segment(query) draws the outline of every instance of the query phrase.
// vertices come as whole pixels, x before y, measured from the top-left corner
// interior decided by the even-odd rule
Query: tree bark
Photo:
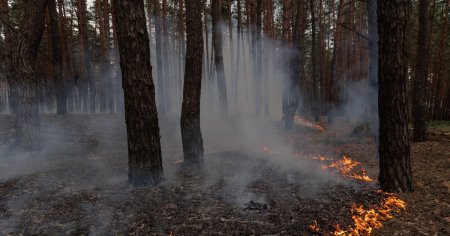
[[[23,0],[23,4],[27,6],[24,10],[18,31],[14,32],[12,43],[12,53],[11,57],[12,67],[11,81],[17,90],[16,91],[15,126],[15,143],[19,149],[26,150],[30,150],[38,147],[40,139],[39,137],[40,129],[39,109],[38,104],[38,88],[39,84],[36,69],[36,59],[44,28],[45,16],[45,10],[47,6],[48,0],[41,0],[37,1]]]
[[[426,83],[428,79],[428,24],[429,0],[419,0],[419,19],[418,44],[418,49],[416,71],[416,75],[414,80],[413,95],[413,99],[412,110],[413,116],[414,134],[413,136],[415,141],[419,141],[420,142],[425,141],[426,125]]]
[[[407,85],[406,46],[407,6],[409,1],[403,0],[391,0],[389,1],[379,1],[378,6],[379,55],[379,116],[380,124],[379,133],[380,137],[379,150],[379,162],[380,170],[379,179],[382,191],[390,192],[410,192],[414,190],[412,180],[410,158],[410,148],[408,124],[407,101],[406,95]]]
[[[202,2],[197,0],[186,0],[186,22],[187,42],[186,61],[183,94],[183,99],[181,117],[181,131],[184,159],[187,164],[199,166],[203,163],[203,156],[204,152],[202,135],[200,125],[200,106],[201,90],[202,68],[203,47],[202,28]]]
[[[126,1],[118,0],[113,0],[114,4],[114,10],[117,17],[116,21],[120,58],[120,62],[122,73],[122,80],[125,97],[125,114],[127,129],[128,151],[129,168],[128,177],[131,184],[135,186],[149,185],[153,186],[160,184],[163,171],[161,153],[160,138],[156,105],[155,98],[155,90],[152,78],[152,68],[150,62],[150,54],[149,41],[146,23],[144,5],[142,0],[130,0]]]

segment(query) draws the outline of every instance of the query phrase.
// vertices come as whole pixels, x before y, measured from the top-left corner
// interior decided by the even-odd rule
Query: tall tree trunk
[[[290,15],[291,9],[291,5],[289,0],[283,0],[282,3],[282,35],[283,41],[289,44],[291,39],[291,26],[290,28],[291,22],[290,24],[291,19]]]
[[[255,110],[257,115],[261,115],[263,111],[263,94],[262,87],[263,89],[262,70],[262,10],[263,6],[262,4],[262,0],[256,0],[256,30],[255,34],[256,46],[255,55],[257,55],[253,59],[256,64],[254,67],[255,85],[255,98],[256,102],[255,105],[256,109]]]
[[[56,10],[56,0],[49,0],[48,5],[48,12],[50,24],[51,45],[52,49],[52,62],[54,70],[54,79],[56,90],[57,114],[67,114],[67,94],[65,78],[63,76],[63,52],[62,39],[59,31],[58,14]]]
[[[449,22],[449,14],[450,4],[448,0],[443,3],[443,25],[440,38],[438,56],[437,54],[438,61],[436,76],[435,96],[433,101],[434,105],[433,118],[436,119],[443,119],[443,109],[446,90],[446,83],[445,74],[446,76],[445,67],[445,52],[446,46],[448,42]]]
[[[390,192],[408,192],[413,191],[410,158],[410,149],[406,92],[407,86],[406,43],[407,10],[409,1],[403,0],[391,0],[389,1],[379,1],[378,6],[379,57],[379,113],[380,125],[379,162],[380,170],[379,179],[382,191]]]
[[[20,149],[29,150],[38,147],[39,139],[40,125],[38,101],[38,89],[39,85],[38,78],[36,71],[36,59],[44,28],[45,16],[45,10],[47,6],[48,0],[31,1],[27,0],[21,2],[26,5],[19,25],[19,30],[14,34],[12,42],[12,71],[11,78],[17,90],[16,98],[17,102],[15,112],[15,142]]]
[[[332,71],[331,69],[332,76],[330,88],[332,97],[332,106],[337,107],[340,103],[339,93],[341,81],[343,80],[343,74],[342,65],[343,57],[342,57],[344,49],[342,46],[342,33],[343,29],[342,25],[344,16],[344,0],[339,0],[338,8],[337,13],[336,28],[334,34],[333,46],[332,65]],[[376,10],[375,13],[376,15]]]
[[[228,111],[227,91],[226,84],[224,67],[223,56],[222,39],[221,12],[221,4],[222,0],[212,0],[211,5],[212,27],[212,32],[213,36],[212,39],[214,54],[214,58],[217,80],[219,96],[219,100],[221,111],[225,115]]]
[[[158,108],[161,114],[166,114],[166,96],[164,74],[163,66],[162,51],[162,44],[163,38],[161,8],[159,0],[155,0],[153,3],[154,14],[155,18],[154,22],[155,24],[155,33],[156,55],[157,72],[158,90],[158,104],[159,104]]]
[[[170,83],[172,79],[173,75],[172,73],[173,69],[172,70],[173,67],[171,63],[171,60],[169,60],[169,53],[168,46],[170,42],[170,36],[168,30],[168,11],[167,0],[163,0],[162,3],[162,34],[163,38],[162,43],[162,55],[164,75],[164,91],[165,99],[164,97],[165,105],[165,109],[166,111],[170,111],[171,107],[171,100],[169,95],[170,87]]]
[[[369,83],[368,104],[368,118],[370,121],[370,127],[371,131],[374,136],[377,143],[378,143],[378,129],[379,125],[378,118],[375,111],[378,111],[378,102],[377,98],[378,90],[378,35],[377,12],[377,0],[368,0],[367,5],[368,25],[369,47]]]
[[[428,24],[429,0],[419,0],[419,19],[418,44],[418,49],[416,71],[416,75],[414,80],[413,97],[412,111],[413,115],[414,135],[413,136],[415,141],[425,141],[426,129],[426,85],[428,78]]]
[[[87,13],[86,0],[77,0],[77,13],[78,23],[79,53],[78,70],[80,93],[83,104],[83,112],[86,113],[89,111],[92,113],[95,113],[95,108],[96,104],[95,97],[96,90],[94,82],[92,78],[91,71],[91,60],[89,44],[88,39],[88,32]],[[90,106],[87,105],[90,104]]]
[[[266,0],[264,3],[264,34],[266,38],[263,42],[265,43],[264,50],[264,58],[263,60],[265,64],[264,68],[263,77],[263,93],[264,115],[268,116],[270,111],[269,110],[270,105],[269,102],[270,95],[269,90],[269,80],[271,71],[271,67],[273,64],[273,58],[275,55],[275,47],[273,47],[274,39],[274,34],[273,17],[274,19],[273,10],[273,0]]]
[[[100,112],[105,112],[109,109],[110,112],[114,112],[114,107],[112,83],[109,64],[110,66],[109,55],[110,57],[109,38],[109,7],[108,0],[96,0],[96,9],[100,32],[100,61],[99,65],[100,69],[99,84],[102,86],[99,88]]]
[[[311,55],[312,77],[311,84],[312,96],[311,94],[312,102],[312,113],[315,119],[318,120],[320,112],[320,108],[321,104],[320,99],[320,94],[319,90],[321,86],[320,85],[320,74],[319,51],[317,45],[316,30],[317,24],[316,20],[315,0],[310,0],[311,26]]]
[[[150,53],[148,33],[147,31],[144,5],[142,0],[131,0],[127,1],[117,0],[113,0],[114,4],[114,10],[117,17],[116,21],[120,58],[120,63],[122,71],[123,86],[125,97],[125,113],[127,128],[128,150],[129,169],[128,176],[130,183],[136,186],[149,185],[159,185],[163,172],[157,110],[155,99],[155,90],[152,78],[152,68],[150,62]]]
[[[117,32],[117,25],[116,27],[117,18],[116,14],[114,10],[111,10],[112,26],[113,33],[112,33],[114,46],[112,50],[113,50],[112,56],[114,61],[115,61],[113,68],[114,74],[114,91],[116,108],[117,112],[124,112],[124,96],[122,88],[122,81],[121,77],[120,66],[116,65],[119,58]],[[114,9],[114,1],[111,1],[111,9]]]
[[[74,112],[74,104],[73,95],[75,91],[73,77],[73,69],[71,52],[71,48],[72,38],[68,35],[72,35],[72,29],[68,30],[68,24],[65,12],[65,7],[64,0],[58,0],[58,5],[59,13],[58,18],[60,39],[61,39],[63,60],[63,75],[62,73],[66,95],[66,100],[68,112]]]
[[[306,90],[301,88],[301,83],[304,78],[303,77],[304,72],[303,69],[303,59],[304,49],[303,45],[304,35],[304,26],[306,22],[305,0],[297,1],[296,12],[294,19],[293,40],[293,52],[290,61],[290,69],[289,80],[283,84],[283,118],[285,129],[292,129],[294,121],[294,117],[296,112],[298,108],[300,96]]]
[[[203,156],[204,152],[203,147],[203,142],[200,125],[200,106],[201,90],[202,68],[203,47],[202,28],[202,1],[194,0],[186,0],[186,19],[187,47],[183,95],[183,99],[181,115],[181,131],[184,159],[187,164],[201,165],[203,162]]]
[[[4,59],[5,76],[8,83],[9,89],[9,99],[8,97],[9,105],[9,109],[12,114],[14,114],[17,106],[17,93],[16,84],[13,77],[12,51],[13,41],[13,37],[11,29],[6,25],[4,27],[4,40],[5,44]],[[8,0],[0,0],[0,16],[3,21],[9,21],[9,13]]]

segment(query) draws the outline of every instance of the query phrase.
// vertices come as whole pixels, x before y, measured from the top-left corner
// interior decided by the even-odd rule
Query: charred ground
[[[180,137],[176,119],[164,119],[160,122],[163,145],[165,180],[161,186],[154,188],[133,188],[127,184],[127,168],[126,135],[122,115],[44,115],[42,128],[44,140],[41,151],[34,153],[15,153],[7,149],[9,137],[1,140],[0,179],[0,234],[58,234],[79,235],[104,234],[165,235],[256,235],[272,234],[279,235],[314,235],[309,226],[315,219],[323,232],[332,232],[334,224],[349,225],[353,223],[350,210],[353,202],[369,206],[380,201],[380,196],[376,194],[377,184],[368,184],[342,178],[333,173],[324,175],[322,170],[309,162],[298,160],[298,164],[309,167],[298,169],[275,164],[278,158],[258,150],[205,148],[205,172],[193,174],[176,160],[182,159],[179,143],[167,144],[171,137]],[[375,235],[445,235],[450,233],[448,227],[450,211],[449,193],[450,189],[448,168],[450,164],[449,142],[444,135],[440,134],[431,141],[413,145],[412,159],[416,193],[400,195],[407,203],[407,209],[385,224]],[[273,123],[279,133],[294,149],[315,151],[319,150],[329,156],[347,155],[363,163],[371,177],[377,177],[377,161],[375,157],[375,145],[371,138],[361,134],[350,136],[351,126],[347,129],[340,125],[323,132],[298,127],[295,133],[283,133],[279,124]],[[1,119],[1,132],[12,136],[12,118],[4,115]]]

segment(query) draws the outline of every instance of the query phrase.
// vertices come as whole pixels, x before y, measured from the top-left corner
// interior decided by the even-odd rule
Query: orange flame
[[[320,230],[319,226],[318,225],[316,220],[314,220],[312,224],[309,226],[312,231],[315,232],[319,232]]]
[[[295,117],[294,115],[294,121],[295,121],[307,127],[309,127],[319,131],[324,131],[324,128],[321,126],[317,124],[312,123],[300,116],[296,115]]]
[[[367,182],[373,182],[374,180],[370,178],[370,177],[366,175],[366,170],[362,168],[361,169],[361,174],[356,173],[358,172],[353,172],[351,176],[350,177],[355,179]]]
[[[344,155],[343,159],[339,160],[333,162],[327,166],[322,165],[321,167],[322,169],[333,168],[337,169],[339,173],[345,177],[349,177],[355,179],[367,182],[370,182],[375,181],[368,176],[367,177],[366,170],[362,168],[361,169],[361,173],[359,173],[355,170],[354,169],[359,166],[361,165],[361,163],[357,161],[355,161],[350,158]]]
[[[383,222],[393,218],[392,212],[399,212],[406,209],[406,203],[395,195],[396,194],[382,192],[381,190],[377,192],[385,195],[385,196],[380,204],[367,209],[362,205],[358,207],[354,202],[351,210],[354,223],[354,226],[348,226],[346,230],[341,229],[339,225],[335,225],[335,231],[331,234],[334,235],[357,236],[362,235],[371,235],[373,232],[373,230],[381,228],[383,224]]]

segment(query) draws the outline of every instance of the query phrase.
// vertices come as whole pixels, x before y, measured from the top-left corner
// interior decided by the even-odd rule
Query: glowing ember
[[[294,117],[294,121],[295,121],[307,127],[309,127],[319,131],[324,131],[324,128],[321,126],[308,121],[302,117],[297,115],[295,116]]]
[[[320,230],[319,226],[318,225],[316,220],[314,220],[312,224],[309,226],[312,231],[315,232],[319,232]]]

